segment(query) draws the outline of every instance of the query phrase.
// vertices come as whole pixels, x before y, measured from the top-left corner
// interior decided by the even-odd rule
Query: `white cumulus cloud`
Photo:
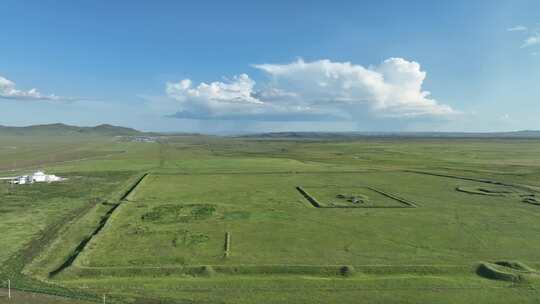
[[[16,84],[12,81],[4,77],[0,76],[0,98],[8,99],[27,100],[62,100],[63,98],[53,94],[49,95],[45,95],[40,92],[35,88],[28,90],[21,90],[16,88]]]
[[[508,30],[506,31],[527,31],[528,29],[527,27],[520,25],[516,26],[506,29]]]
[[[191,80],[185,79],[177,83],[167,83],[167,93],[181,101],[192,100],[196,100],[202,103],[206,103],[210,106],[219,106],[220,103],[239,104],[259,104],[261,102],[252,96],[255,83],[247,74],[242,74],[239,76],[235,76],[232,80],[227,83],[218,81],[207,84],[204,82],[193,88]]]
[[[540,33],[536,33],[533,35],[528,37],[523,43],[521,47],[524,48],[529,47],[535,45],[539,45],[540,43]]]
[[[422,89],[426,75],[418,63],[400,58],[389,58],[377,66],[365,67],[347,62],[334,62],[326,59],[309,62],[299,60],[285,64],[260,64],[252,66],[264,72],[269,76],[269,80],[261,84],[256,90],[256,83],[246,73],[224,82],[201,83],[195,86],[187,79],[173,83],[167,83],[167,95],[179,102],[179,111],[175,116],[181,118],[218,119],[241,118],[259,120],[308,120],[343,119],[353,120],[359,117],[397,117],[442,116],[457,113],[449,106],[438,102],[430,97],[430,93]]]
[[[242,74],[224,82],[218,81],[207,83],[203,82],[195,86],[189,78],[176,83],[167,83],[166,91],[168,96],[178,101],[180,106],[180,110],[186,115],[203,117],[204,116],[213,116],[217,117],[229,115],[239,115],[252,114],[264,111],[265,103],[254,97],[255,91],[254,90],[255,82],[247,74]]]
[[[522,48],[526,48],[537,45],[540,45],[540,28],[538,23],[535,27],[531,27],[531,28],[521,25],[520,25],[513,27],[507,29],[507,31],[514,32],[522,32],[522,34],[526,37],[524,41],[522,42],[521,47]]]

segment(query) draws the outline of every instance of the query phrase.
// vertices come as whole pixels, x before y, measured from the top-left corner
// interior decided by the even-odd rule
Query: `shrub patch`
[[[148,212],[142,215],[141,220],[146,221],[166,224],[169,223],[185,223],[198,220],[204,220],[210,218],[216,211],[216,206],[209,204],[165,204],[153,208]]]

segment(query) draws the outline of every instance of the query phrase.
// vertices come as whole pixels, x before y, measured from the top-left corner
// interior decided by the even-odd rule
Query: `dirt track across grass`
[[[68,304],[89,304],[94,302],[85,301],[49,295],[44,294],[27,292],[15,290],[11,290],[11,299],[8,299],[8,291],[5,289],[0,289],[0,303],[19,304]]]

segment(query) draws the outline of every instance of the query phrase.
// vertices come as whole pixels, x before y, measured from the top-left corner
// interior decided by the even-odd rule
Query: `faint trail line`
[[[353,174],[368,173],[372,173],[375,171],[367,170],[357,170],[353,171],[224,171],[222,172],[218,171],[196,172],[152,172],[152,174],[157,176],[164,175],[166,176],[171,175],[277,175],[300,174]]]
[[[489,184],[496,185],[512,187],[524,190],[540,193],[540,190],[533,186],[522,184],[518,184],[491,180],[479,178],[469,177],[465,177],[452,175],[440,173],[423,171],[417,170],[403,170],[403,172],[411,173],[428,175],[448,178],[464,180],[472,181]]]
[[[196,287],[182,288],[171,287],[157,288],[161,290],[171,290],[183,292],[202,292],[223,291],[232,290],[236,291],[238,290],[265,291],[271,292],[276,291],[295,291],[304,292],[307,290],[338,291],[385,291],[408,290],[437,291],[442,290],[468,290],[491,289],[505,289],[510,287],[508,286],[464,286],[460,287],[444,286],[422,287],[399,287],[379,288],[375,287],[371,288],[353,286],[347,287],[323,287],[319,286],[301,287],[254,287],[250,286],[244,287],[234,287],[229,286],[225,287],[199,287],[201,288]],[[126,286],[122,286],[122,288],[133,290],[144,291],[144,288],[134,286],[130,287]],[[521,289],[531,290],[525,286]],[[362,283],[363,282],[359,280],[354,282]],[[510,285],[515,288],[519,288],[518,286]]]

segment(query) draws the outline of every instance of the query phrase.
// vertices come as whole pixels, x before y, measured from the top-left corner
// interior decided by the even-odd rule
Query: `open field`
[[[79,300],[70,298],[66,298],[61,296],[56,296],[39,293],[25,292],[17,290],[12,290],[11,295],[11,299],[8,298],[8,291],[0,288],[0,303],[21,304],[27,304],[29,303],[36,304],[88,304],[93,303],[89,301]]]
[[[154,143],[137,143],[106,137],[83,141],[67,138],[27,141],[8,137],[0,139],[3,147],[13,146],[26,153],[18,154],[9,149],[0,149],[2,176],[39,168],[69,178],[65,182],[14,187],[0,182],[0,226],[3,232],[0,254],[0,283],[10,277],[16,287],[97,302],[104,293],[112,303],[354,303],[361,297],[365,303],[535,303],[540,296],[540,205],[540,140],[494,139],[438,139],[268,140],[195,136],[171,136]],[[56,142],[62,142],[64,154],[57,154]],[[35,153],[42,147],[51,158]],[[14,162],[24,164],[28,169],[15,168]]]

